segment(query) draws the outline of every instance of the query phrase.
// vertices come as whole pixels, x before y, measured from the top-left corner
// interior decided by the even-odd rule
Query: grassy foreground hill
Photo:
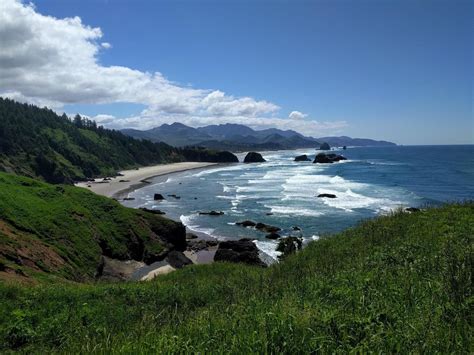
[[[448,353],[473,353],[473,266],[474,202],[451,205],[410,214],[401,212],[367,221],[342,233],[313,242],[302,251],[267,269],[235,264],[218,263],[188,267],[146,283],[98,284],[42,284],[32,287],[2,283],[0,287],[0,351],[17,350],[40,353],[52,351],[67,352],[187,353],[302,353],[319,352]]]
[[[52,185],[28,178],[4,173],[0,173],[0,280],[30,281],[38,279],[46,279],[59,278],[78,281],[92,280],[103,255],[118,259],[131,259],[148,262],[154,261],[176,246],[183,248],[185,244],[185,229],[183,225],[162,217],[139,210],[124,207],[114,200],[103,197],[81,188],[65,185]]]
[[[163,143],[155,143],[145,140],[141,141],[127,136],[118,131],[106,129],[93,121],[77,116],[71,121],[66,115],[60,116],[50,109],[20,103],[0,97],[0,171],[4,171],[37,178],[53,183],[67,183],[92,177],[112,175],[119,170],[140,166],[182,161],[232,162],[238,161],[234,155],[228,152],[221,152],[205,149],[178,149]]]

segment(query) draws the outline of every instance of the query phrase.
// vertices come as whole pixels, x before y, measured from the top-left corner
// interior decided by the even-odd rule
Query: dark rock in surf
[[[224,212],[222,211],[216,211],[212,210],[212,211],[199,212],[199,215],[204,215],[215,216],[219,216],[224,215]]]
[[[313,163],[332,163],[337,162],[343,160],[347,160],[347,158],[343,157],[345,156],[334,154],[318,153],[320,154],[317,154]]]
[[[262,231],[269,233],[275,233],[281,230],[281,228],[269,225],[262,223],[258,222],[255,226],[256,229]]]
[[[241,239],[237,241],[224,241],[219,243],[219,246],[214,257],[214,261],[225,261],[239,263],[244,263],[257,266],[266,267],[266,265],[259,257],[259,251],[255,244],[249,239]]]
[[[172,197],[176,199],[180,199],[181,197],[175,194],[168,194],[169,197]]]
[[[316,197],[321,198],[334,198],[338,197],[334,194],[324,193],[320,194]]]
[[[280,259],[284,258],[289,255],[294,253],[302,248],[302,238],[291,236],[287,237],[280,240],[276,249],[278,251],[282,253],[283,254],[279,257]]]
[[[309,159],[307,155],[301,155],[296,157],[295,157],[294,161],[298,162],[303,161],[309,161],[312,159]]]
[[[256,225],[256,223],[252,221],[248,220],[247,220],[240,222],[236,222],[236,226],[237,225],[245,227],[255,227]]]
[[[161,200],[165,200],[164,196],[162,194],[156,193],[155,192],[154,197],[155,202],[156,200],[160,201]]]
[[[267,235],[264,237],[268,239],[275,240],[281,238],[281,236],[277,233],[271,233]]]
[[[250,152],[245,156],[244,161],[244,163],[255,163],[266,162],[266,161],[262,156],[260,153],[254,152]]]

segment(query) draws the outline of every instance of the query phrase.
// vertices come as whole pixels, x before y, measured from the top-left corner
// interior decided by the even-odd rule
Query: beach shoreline
[[[162,164],[129,170],[124,170],[119,172],[118,176],[112,177],[99,178],[92,181],[79,182],[75,184],[75,186],[85,188],[97,194],[111,198],[119,199],[122,198],[130,192],[140,188],[151,182],[147,181],[158,176],[163,176],[175,173],[204,168],[218,165],[218,163],[194,162],[182,162],[178,163]]]
[[[118,200],[123,200],[129,193],[149,184],[151,179],[158,177],[164,178],[169,175],[186,171],[209,168],[220,163],[183,162],[185,163],[179,163],[163,164],[152,166],[144,167],[137,169],[120,171],[118,176],[112,177],[107,177],[104,182],[104,178],[94,179],[97,181],[81,182],[74,184],[79,187],[85,188],[97,194]],[[214,255],[218,246],[210,246],[200,250],[194,250],[188,249],[183,253],[195,264],[207,264],[213,262]],[[186,226],[187,234],[193,234],[197,237],[196,240],[202,240],[206,241],[213,240],[217,241],[218,239],[207,234],[193,230]],[[145,276],[143,274],[144,279],[150,279],[157,275],[153,275],[161,265],[156,267],[152,267],[148,266],[149,269]]]

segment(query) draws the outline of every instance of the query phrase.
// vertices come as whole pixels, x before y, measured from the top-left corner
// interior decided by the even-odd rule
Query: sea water
[[[128,194],[136,200],[123,202],[126,206],[154,208],[164,211],[168,217],[181,221],[191,230],[208,234],[220,239],[238,239],[246,237],[254,239],[259,248],[275,258],[278,254],[275,250],[276,242],[265,238],[265,233],[236,225],[237,221],[248,220],[269,224],[282,228],[281,235],[294,234],[293,226],[299,227],[306,242],[320,236],[340,231],[355,224],[364,219],[387,213],[401,207],[419,207],[441,204],[445,202],[474,199],[474,145],[461,146],[407,146],[385,147],[356,147],[345,150],[336,149],[335,153],[343,154],[348,160],[330,164],[314,164],[310,162],[295,162],[293,157],[306,153],[312,160],[319,151],[308,149],[285,151],[261,152],[267,162],[263,163],[223,165],[202,170],[193,170],[152,179],[150,184]],[[199,215],[200,211],[224,211],[224,216]],[[153,201],[153,193],[160,193],[167,198],[163,201]],[[336,198],[317,198],[322,193],[336,194]],[[180,199],[168,196],[175,193]],[[244,155],[239,155],[241,162]]]

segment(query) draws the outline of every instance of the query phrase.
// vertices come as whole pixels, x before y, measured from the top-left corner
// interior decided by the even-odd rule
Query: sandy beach
[[[217,163],[191,162],[180,162],[182,163],[163,164],[152,166],[144,167],[137,169],[120,171],[121,176],[107,178],[105,179],[99,178],[94,181],[77,183],[76,186],[86,188],[100,195],[113,198],[119,198],[129,192],[142,186],[147,183],[147,179],[154,177],[193,169],[197,169],[215,165]]]

